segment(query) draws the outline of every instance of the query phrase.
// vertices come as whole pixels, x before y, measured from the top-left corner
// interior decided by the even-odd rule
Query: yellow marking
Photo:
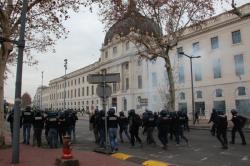
[[[111,155],[112,157],[122,160],[126,160],[132,156],[122,153],[115,153]]]
[[[153,160],[148,160],[144,162],[141,164],[144,166],[171,166],[167,163],[161,162]]]

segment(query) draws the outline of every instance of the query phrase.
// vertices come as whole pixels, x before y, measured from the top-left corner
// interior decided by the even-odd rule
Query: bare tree
[[[143,0],[129,0],[129,3],[122,0],[95,0],[94,3],[98,4],[100,9],[100,13],[104,21],[108,27],[118,21],[122,21],[124,19],[129,15],[128,13],[135,13],[131,15],[137,16],[141,15],[152,20],[160,27],[161,35],[145,33],[139,29],[134,29],[134,27],[131,27],[131,33],[126,37],[130,40],[134,42],[138,49],[139,56],[152,60],[158,58],[163,58],[165,62],[165,68],[167,72],[169,81],[169,89],[170,99],[168,104],[172,110],[175,110],[175,88],[172,64],[170,60],[169,51],[176,47],[187,27],[201,28],[203,23],[206,18],[210,18],[214,13],[213,0]],[[94,2],[88,0],[89,4],[93,4]]]
[[[69,31],[63,26],[62,22],[70,18],[69,13],[71,11],[78,12],[81,5],[86,5],[84,0],[29,0],[27,17],[26,32],[25,37],[26,43],[25,52],[26,58],[32,62],[34,62],[30,52],[31,49],[35,49],[38,51],[44,52],[48,50],[53,48],[57,39],[62,38],[66,38]],[[20,17],[22,6],[22,0],[1,0],[0,5],[0,35],[1,39],[0,56],[0,145],[4,141],[3,136],[3,98],[4,82],[6,67],[8,63],[13,62],[16,58],[16,47],[13,47],[13,43],[6,41],[15,40],[18,38],[18,34],[20,26]]]

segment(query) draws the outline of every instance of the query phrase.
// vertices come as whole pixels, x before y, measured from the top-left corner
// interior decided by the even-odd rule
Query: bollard
[[[72,150],[70,146],[71,144],[70,136],[67,135],[63,137],[63,156],[60,158],[65,159],[72,159],[73,157],[72,153],[71,152]]]

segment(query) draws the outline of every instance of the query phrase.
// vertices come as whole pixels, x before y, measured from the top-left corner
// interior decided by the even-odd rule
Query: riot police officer
[[[129,112],[129,118],[128,116],[129,122],[129,129],[131,140],[130,138],[131,145],[133,148],[135,144],[135,140],[136,138],[137,142],[139,142],[142,148],[142,142],[138,134],[139,134],[139,128],[142,124],[142,122],[140,116],[137,114],[136,114],[134,109],[131,109]]]
[[[236,110],[234,109],[231,110],[232,117],[231,121],[232,121],[234,125],[232,129],[232,133],[231,142],[229,143],[234,144],[235,142],[235,135],[237,131],[238,131],[241,137],[242,143],[242,145],[246,145],[246,142],[244,134],[242,130],[247,119],[245,117],[241,116],[238,115]]]
[[[63,136],[67,135],[66,134],[66,128],[65,117],[65,113],[63,112],[59,112],[58,115],[58,134],[60,142],[60,144],[63,144]]]
[[[58,142],[58,116],[56,112],[52,112],[54,113],[49,113],[47,117],[47,121],[48,135],[48,141],[50,148],[57,148]]]
[[[146,120],[145,121],[144,127],[146,127],[147,139],[147,143],[150,144],[156,144],[154,139],[153,134],[154,128],[156,124],[156,119],[154,118],[156,118],[154,114],[151,112],[153,111],[149,111],[148,114],[148,116]]]
[[[184,139],[188,145],[188,139],[185,137],[184,132],[185,125],[186,121],[186,117],[184,112],[182,111],[178,111],[177,114],[178,115],[177,118],[176,122],[177,128],[176,127],[177,131],[176,130],[177,134],[177,144],[179,144],[180,138]]]
[[[122,134],[124,133],[122,132],[124,132],[128,139],[129,141],[130,139],[130,137],[128,133],[128,119],[124,114],[124,112],[120,112],[119,115],[120,115],[119,118],[119,126],[120,128],[119,133],[120,139],[122,143],[124,142]]]
[[[217,138],[220,142],[222,146],[223,149],[228,149],[227,131],[228,122],[227,121],[227,116],[226,116],[224,111],[218,111],[218,115],[216,117],[215,124],[216,122],[217,132]]]
[[[163,149],[166,149],[167,148],[168,140],[168,134],[170,129],[171,121],[172,119],[170,115],[166,110],[162,110],[160,113],[160,116],[157,121],[158,133],[158,137],[161,142],[163,145]]]
[[[41,140],[42,130],[44,127],[44,118],[40,110],[39,110],[35,112],[34,117],[33,124],[34,132],[34,136],[33,141],[36,141],[37,142],[37,146],[40,147],[41,145]],[[33,143],[34,145],[34,142]]]
[[[109,137],[110,141],[111,149],[112,152],[117,151],[118,151],[117,135],[118,122],[118,118],[115,114],[115,110],[114,108],[110,108],[108,112],[107,122],[108,128]]]
[[[99,133],[99,143],[100,147],[104,147],[106,139],[105,136],[105,111],[101,110],[100,110],[97,122],[97,125]]]
[[[208,123],[213,122],[213,123],[212,127],[210,131],[211,131],[211,135],[214,136],[215,136],[216,128],[215,120],[217,116],[217,114],[216,109],[213,109],[211,115],[210,119]]]
[[[29,143],[30,145],[30,132],[33,121],[33,113],[31,112],[31,108],[32,107],[28,106],[24,109],[26,110],[22,112],[22,118],[23,134],[23,143],[28,145]]]

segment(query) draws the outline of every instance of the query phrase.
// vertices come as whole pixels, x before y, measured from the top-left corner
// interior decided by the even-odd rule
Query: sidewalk
[[[46,149],[35,147],[30,146],[32,145],[26,145],[20,144],[20,158],[19,156],[20,161],[18,165],[17,163],[16,165],[21,166],[54,166],[55,164],[56,158],[60,158],[62,154],[62,149]],[[114,166],[137,166],[139,165],[131,162],[119,160],[110,156],[100,154],[93,152],[82,151],[74,150],[74,148],[72,153],[75,159],[78,159],[79,161],[80,166]],[[12,166],[11,162],[12,158],[12,148],[8,148],[6,149],[0,149],[0,166]],[[10,142],[9,138],[10,138],[8,134],[6,134],[6,141],[8,145]]]

